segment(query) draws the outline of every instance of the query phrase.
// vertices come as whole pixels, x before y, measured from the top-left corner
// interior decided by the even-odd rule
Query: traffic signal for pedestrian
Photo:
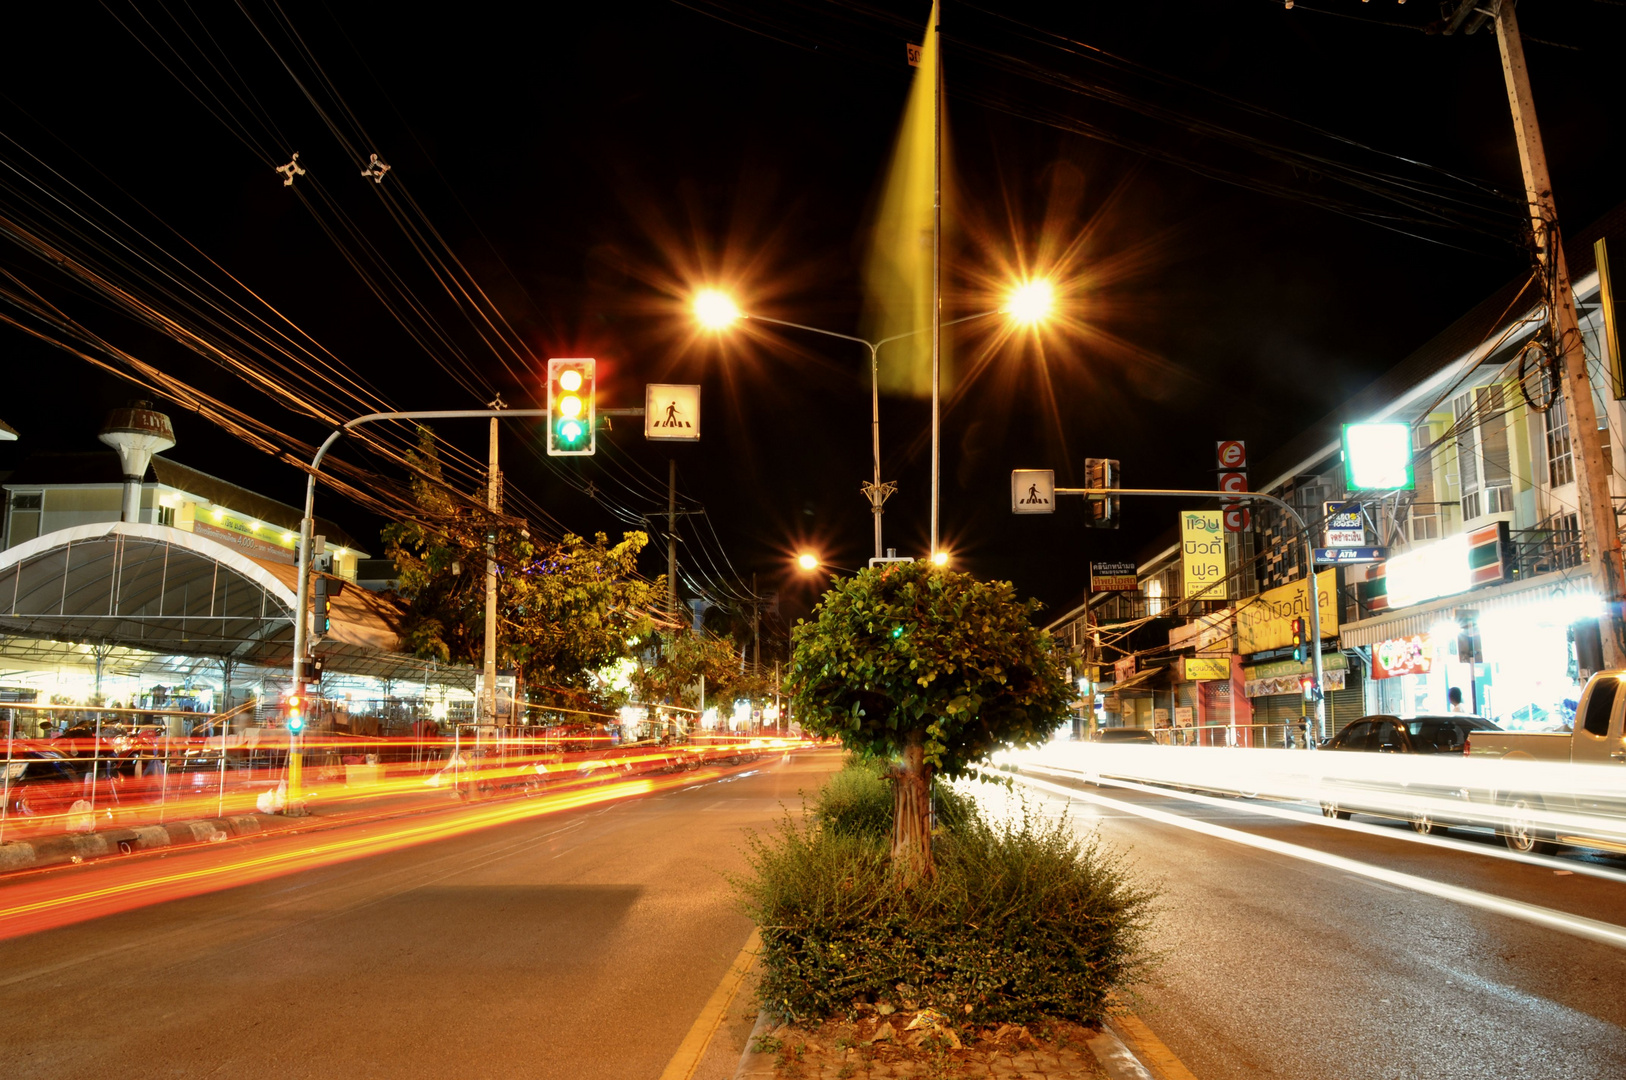
[[[547,453],[551,456],[584,456],[595,454],[595,360],[591,358],[552,359],[548,363],[548,424]]]
[[[1296,618],[1291,621],[1291,627],[1293,651],[1293,659],[1298,662],[1302,662],[1305,658],[1305,644],[1306,640],[1305,629],[1305,621],[1301,618]]]
[[[1310,702],[1316,701],[1315,682],[1313,675],[1306,674],[1300,679],[1303,696],[1305,701]]]
[[[296,691],[287,698],[287,706],[286,725],[289,732],[293,734],[299,734],[303,729],[305,721],[304,709],[305,703],[301,694]]]

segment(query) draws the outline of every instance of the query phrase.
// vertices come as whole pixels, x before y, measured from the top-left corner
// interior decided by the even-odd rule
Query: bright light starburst
[[[797,564],[802,571],[812,571],[817,569],[819,565],[819,559],[814,555],[810,553],[802,553],[797,558]]]
[[[695,317],[702,326],[709,330],[723,330],[742,317],[741,312],[731,297],[721,291],[707,288],[700,291],[694,297],[692,306]]]
[[[1030,279],[1019,284],[1010,293],[1005,310],[1016,321],[1030,325],[1035,325],[1043,321],[1051,314],[1054,304],[1054,291],[1051,283],[1044,279]]]

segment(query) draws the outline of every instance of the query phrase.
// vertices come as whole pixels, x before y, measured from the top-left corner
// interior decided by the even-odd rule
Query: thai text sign
[[[1130,561],[1108,562],[1091,561],[1090,566],[1090,587],[1092,592],[1127,591],[1132,592],[1138,590],[1137,563]]]
[[[1385,640],[1373,646],[1372,653],[1373,678],[1380,679],[1409,674],[1427,674],[1432,671],[1433,647],[1430,634],[1419,634],[1401,638]]]
[[[1230,679],[1230,657],[1203,658],[1199,657],[1186,657],[1184,661],[1184,673],[1186,681],[1221,681]]]
[[[1187,511],[1180,513],[1184,575],[1184,596],[1188,599],[1195,598],[1221,600],[1228,598],[1226,577],[1222,511]]]
[[[1292,645],[1292,619],[1309,617],[1308,581],[1301,579],[1287,585],[1266,591],[1253,600],[1239,602],[1237,606],[1238,653],[1253,654]],[[1339,625],[1336,598],[1336,570],[1328,569],[1316,574],[1321,634],[1324,638],[1336,635]]]

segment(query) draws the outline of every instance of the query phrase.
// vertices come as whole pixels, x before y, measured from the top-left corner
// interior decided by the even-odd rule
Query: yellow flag
[[[921,396],[930,395],[935,130],[939,55],[938,5],[934,2],[910,93],[885,180],[865,269],[866,300],[865,331],[870,340],[913,335],[887,344],[879,353],[880,386],[888,392]],[[942,380],[945,393],[951,381],[945,340],[942,358]],[[945,168],[942,187],[947,189]],[[943,139],[946,160],[946,128]]]

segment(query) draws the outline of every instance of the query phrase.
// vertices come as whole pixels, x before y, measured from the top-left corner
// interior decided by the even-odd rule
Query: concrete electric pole
[[[1604,668],[1626,668],[1626,617],[1623,613],[1623,566],[1621,542],[1610,489],[1611,466],[1598,427],[1592,387],[1556,213],[1550,177],[1536,115],[1514,7],[1510,0],[1501,0],[1495,6],[1494,20],[1512,113],[1538,259],[1545,276],[1552,339],[1561,369],[1562,401],[1568,417],[1576,479],[1578,509],[1592,577],[1602,605],[1599,625]],[[1464,11],[1476,10],[1475,0],[1462,4]]]

